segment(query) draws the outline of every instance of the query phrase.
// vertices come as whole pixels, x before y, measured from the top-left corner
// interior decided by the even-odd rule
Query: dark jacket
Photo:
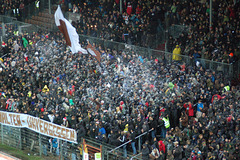
[[[149,160],[149,156],[150,152],[148,147],[146,146],[147,147],[143,148],[142,153],[142,159],[145,160]]]
[[[136,142],[136,138],[135,140],[136,136],[136,135],[135,131],[133,131],[130,136],[130,137],[132,141],[132,142]]]

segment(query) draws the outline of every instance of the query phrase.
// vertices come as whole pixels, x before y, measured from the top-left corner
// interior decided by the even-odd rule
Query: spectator
[[[134,132],[132,128],[130,134],[131,141],[132,139],[131,144],[134,156],[135,155],[137,154],[135,143],[136,143],[136,138],[135,140],[136,136],[135,130]],[[146,152],[147,150],[149,155],[149,149],[148,151],[146,147]],[[144,155],[145,155],[145,154],[144,153]]]
[[[143,160],[148,160],[149,158],[150,151],[149,150],[146,144],[143,144],[142,155]]]
[[[196,118],[200,118],[202,114],[202,109],[203,111],[204,106],[201,100],[199,100],[197,105],[197,109]]]
[[[150,155],[150,159],[156,160],[154,159],[159,159],[160,155],[159,151],[158,150],[155,146],[152,146],[152,151]]]
[[[173,51],[173,54],[172,59],[177,61],[181,60],[180,53],[181,55],[181,50],[179,46],[180,45],[176,45],[176,47]]]
[[[206,156],[206,152],[210,152],[209,157],[216,154],[216,158],[222,154],[221,150],[231,151],[233,154],[237,154],[239,131],[239,104],[238,87],[230,86],[229,79],[221,74],[215,73],[210,70],[185,65],[185,70],[180,62],[167,63],[162,59],[157,57],[147,58],[139,55],[130,48],[125,48],[120,51],[96,46],[102,53],[101,66],[91,55],[73,54],[65,47],[63,38],[57,33],[40,32],[15,36],[13,32],[9,32],[9,40],[5,42],[9,49],[7,57],[3,57],[3,66],[0,75],[0,91],[1,95],[0,104],[1,110],[28,114],[43,118],[50,114],[54,114],[53,123],[61,125],[65,117],[69,121],[70,127],[76,129],[78,134],[78,141],[85,135],[90,137],[115,146],[121,145],[121,132],[125,132],[127,138],[133,141],[128,145],[136,155],[136,136],[148,131],[153,128],[157,131],[154,136],[146,134],[140,141],[141,145],[148,140],[151,145],[162,138],[160,158],[165,156],[168,152],[173,154],[174,158],[179,159],[183,158],[183,148],[189,159],[194,149],[193,157]],[[201,116],[197,119],[193,108],[198,105],[198,100],[202,101],[204,105]],[[34,43],[23,48],[22,37]],[[179,127],[179,122],[172,125],[173,115],[181,118]],[[15,41],[20,47],[17,53],[14,49]],[[161,132],[161,122],[165,128]],[[106,133],[102,134],[101,128],[104,128]],[[229,142],[235,147],[228,147]],[[177,111],[173,111],[173,107],[177,107]],[[81,45],[85,48],[85,42]],[[159,126],[155,126],[155,120]],[[206,141],[206,147],[202,143]],[[162,146],[165,145],[165,152]]]

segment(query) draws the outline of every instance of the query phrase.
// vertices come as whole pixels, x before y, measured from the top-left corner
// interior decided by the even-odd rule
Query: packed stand
[[[182,33],[179,37],[175,39],[171,36],[170,37],[168,45],[168,50],[171,51],[175,48],[176,45],[179,45],[182,50],[182,54],[190,56],[191,58],[195,60],[199,58],[232,64],[240,59],[240,37],[239,28],[240,9],[239,7],[240,3],[238,0],[236,4],[232,1],[226,1],[222,0],[218,1],[213,1],[212,14],[212,26],[213,27],[209,28],[210,24],[209,20],[210,14],[210,6],[209,1],[183,1],[173,2],[169,16],[175,16],[179,22],[183,25],[189,26],[190,30],[188,32]]]
[[[141,138],[143,159],[189,159],[237,159],[239,154],[239,128],[240,112],[239,107],[240,92],[239,87],[231,86],[228,79],[222,75],[200,67],[190,67],[183,63],[177,63],[167,64],[164,59],[153,57],[149,58],[143,57],[130,48],[118,51],[96,46],[102,55],[101,65],[91,55],[71,54],[70,50],[66,47],[63,38],[60,33],[53,33],[41,32],[16,36],[14,26],[7,27],[9,38],[7,42],[2,42],[1,48],[6,56],[0,59],[1,66],[0,71],[0,80],[1,110],[32,115],[56,124],[72,128],[77,130],[78,143],[84,135],[102,142],[115,146],[118,146],[131,139],[131,144],[127,144],[121,148],[124,154],[122,156],[126,157],[127,150],[137,154],[138,150],[136,137],[142,133],[149,132]],[[87,42],[81,44],[86,47]]]
[[[109,40],[142,46],[147,47],[153,43],[153,38],[155,41],[157,40],[156,35],[157,31],[161,24],[161,21],[164,21],[164,11],[159,8],[154,2],[142,1],[124,1],[122,14],[120,14],[120,1],[97,1],[81,2],[69,3],[65,1],[65,5],[74,13],[80,14],[80,20],[76,22],[73,22],[73,25],[76,26],[78,33],[95,37],[102,38]]]
[[[1,0],[0,3],[0,15],[10,15],[15,17],[20,18],[25,10],[25,7],[31,3],[35,2],[36,8],[38,3],[38,8],[39,6],[40,1],[38,0]]]
[[[80,21],[72,23],[78,28],[78,33],[82,34],[130,44],[138,45],[146,47],[152,47],[152,40],[157,41],[156,33],[162,29],[169,29],[169,27],[178,24],[185,26],[188,26],[189,30],[185,31],[179,36],[176,38],[170,37],[168,41],[168,51],[172,52],[176,45],[179,45],[182,50],[181,54],[188,55],[194,60],[199,58],[232,64],[240,59],[240,54],[239,11],[239,0],[235,5],[233,1],[228,2],[223,0],[217,1],[213,1],[213,21],[211,30],[209,32],[209,22],[210,8],[209,1],[188,1],[184,0],[180,1],[161,1],[124,1],[123,6],[123,15],[120,14],[120,1],[102,2],[90,1],[89,3],[85,2],[79,2],[71,3],[68,1],[65,2],[67,7],[74,13],[80,13]]]

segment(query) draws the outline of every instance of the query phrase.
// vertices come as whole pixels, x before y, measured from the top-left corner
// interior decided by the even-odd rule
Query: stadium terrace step
[[[42,12],[41,12],[36,16],[33,15],[31,18],[32,19],[26,19],[25,22],[28,23],[42,27],[46,29],[51,30],[55,27],[55,21],[53,20],[54,16],[54,14],[49,14],[48,9],[46,9]]]

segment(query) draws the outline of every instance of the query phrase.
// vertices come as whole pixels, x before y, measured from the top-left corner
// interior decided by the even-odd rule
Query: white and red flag
[[[90,54],[96,58],[99,63],[101,63],[101,55],[99,51],[94,48],[96,47],[93,47],[88,41],[88,44],[87,49]]]
[[[88,54],[86,50],[82,48],[80,44],[79,43],[79,37],[76,31],[76,30],[67,19],[64,18],[63,14],[59,5],[54,15],[55,19],[56,26],[57,26],[62,33],[66,41],[66,43],[70,48],[70,49],[73,54],[75,53],[82,52],[84,54]]]

